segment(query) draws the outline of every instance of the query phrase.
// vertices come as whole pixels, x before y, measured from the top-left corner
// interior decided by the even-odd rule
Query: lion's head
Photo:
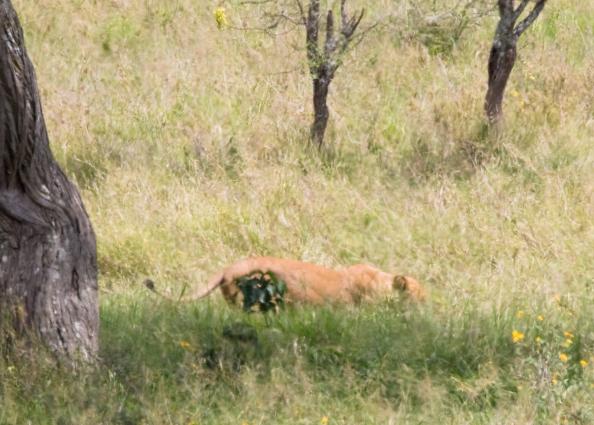
[[[420,283],[415,279],[409,276],[395,275],[393,282],[393,288],[407,293],[410,298],[416,301],[424,301],[426,297],[426,293],[424,289]]]

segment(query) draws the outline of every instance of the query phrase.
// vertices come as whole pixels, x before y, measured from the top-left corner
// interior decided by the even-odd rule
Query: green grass
[[[368,23],[389,12],[393,23],[369,34],[340,67],[330,93],[331,116],[326,148],[321,154],[305,146],[311,117],[310,85],[300,31],[271,38],[260,32],[217,29],[212,12],[220,3],[182,0],[160,4],[136,0],[107,2],[53,1],[29,2],[14,1],[25,30],[28,51],[36,67],[53,153],[81,191],[97,234],[101,293],[101,352],[97,367],[74,372],[58,368],[41,353],[32,357],[9,354],[0,359],[0,424],[318,424],[326,415],[329,424],[588,424],[594,422],[594,290],[594,123],[592,116],[594,69],[594,5],[592,0],[551,3],[520,42],[518,62],[512,74],[505,102],[506,127],[498,136],[485,131],[482,103],[486,85],[486,63],[496,18],[491,15],[448,39],[447,28],[427,28],[408,2],[366,2]],[[294,258],[334,267],[362,262],[417,277],[430,290],[430,301],[420,308],[394,301],[356,307],[297,308],[275,316],[248,315],[223,303],[218,294],[201,303],[180,306],[158,302],[139,285],[147,276],[175,294],[187,285],[199,285],[220,268],[247,255],[271,255]],[[258,8],[231,1],[223,4],[232,27],[259,23]],[[434,2],[422,1],[415,6],[431,14]],[[512,342],[513,330],[524,333],[523,341]],[[574,335],[568,348],[564,331]]]
[[[464,305],[452,312],[448,307],[416,308],[395,301],[355,309],[311,308],[290,309],[278,316],[248,315],[215,302],[181,308],[170,303],[157,303],[137,294],[105,300],[102,307],[102,347],[98,367],[72,374],[35,359],[2,364],[2,394],[9,403],[0,415],[0,423],[17,423],[25,417],[34,423],[242,423],[317,423],[325,415],[334,423],[384,423],[389,420],[436,421],[443,414],[451,415],[451,423],[516,423],[516,414],[532,419],[573,418],[574,423],[590,423],[594,418],[591,406],[593,375],[579,363],[593,343],[594,329],[590,320],[580,320],[563,302],[539,308],[543,322],[533,310],[520,315],[511,308],[501,311]],[[512,329],[525,332],[524,340],[514,344],[511,339]],[[567,348],[563,332],[571,328],[573,343]],[[559,359],[559,352],[570,356],[566,364]]]

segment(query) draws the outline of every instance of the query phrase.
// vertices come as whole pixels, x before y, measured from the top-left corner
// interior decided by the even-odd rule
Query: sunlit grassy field
[[[468,24],[452,39],[460,21],[450,16],[429,27],[421,16],[440,16],[458,2],[352,1],[350,8],[367,7],[363,28],[380,22],[346,57],[331,86],[329,131],[323,152],[306,146],[311,118],[311,83],[303,50],[304,32],[288,23],[275,29],[276,36],[248,28],[262,27],[263,6],[248,2],[117,0],[109,1],[13,0],[24,27],[29,54],[35,64],[53,153],[81,191],[97,235],[101,294],[101,358],[96,367],[71,374],[39,359],[0,359],[0,424],[593,424],[594,415],[594,0],[552,1],[519,42],[519,56],[506,93],[504,129],[496,133],[485,130],[482,104],[486,88],[486,64],[496,20],[494,12]],[[198,304],[178,305],[157,300],[140,285],[147,276],[173,294],[202,283],[219,268],[250,254],[289,257],[335,267],[363,262],[417,277],[431,292],[427,305],[414,306],[397,299],[359,307],[293,308],[275,316],[249,315],[225,305],[218,294]],[[212,12],[224,6],[229,27],[218,29]]]

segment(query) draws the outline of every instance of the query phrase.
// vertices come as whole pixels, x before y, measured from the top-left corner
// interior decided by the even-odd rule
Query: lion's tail
[[[182,302],[186,302],[195,301],[203,298],[209,295],[219,287],[223,283],[224,279],[223,273],[219,273],[219,274],[212,278],[209,282],[205,288],[196,288],[193,293],[186,296],[180,294],[180,297],[176,298],[161,292],[156,288],[153,280],[147,278],[144,282],[144,286],[162,298],[167,299],[173,301]]]

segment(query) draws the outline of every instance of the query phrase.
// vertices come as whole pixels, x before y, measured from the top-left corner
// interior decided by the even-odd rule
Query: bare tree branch
[[[520,22],[516,28],[515,27],[514,33],[515,37],[519,37],[526,29],[530,27],[540,14],[544,7],[547,0],[537,0],[536,4],[532,10],[526,18]]]
[[[306,22],[306,43],[307,55],[310,66],[310,72],[314,75],[318,73],[320,59],[318,39],[319,29],[319,25],[320,7],[319,0],[311,0],[308,10],[308,14]]]
[[[303,5],[301,2],[301,0],[295,0],[296,3],[299,10],[302,23],[305,27],[307,24],[307,22],[305,13]]]
[[[521,4],[518,7],[514,12],[514,22],[517,21],[517,20],[521,15],[530,1],[531,0],[522,0]]]
[[[348,16],[346,8],[346,0],[341,0],[340,10],[341,16],[341,22],[342,28],[345,28],[347,26],[348,22]]]
[[[294,25],[294,26],[298,26],[303,24],[299,18],[299,20],[294,17],[290,16],[284,12],[280,12],[276,13],[263,13],[263,17],[270,19],[272,22],[268,28],[276,28],[283,21],[288,22]]]
[[[325,53],[325,58],[326,60],[330,59],[334,52],[336,48],[336,41],[334,33],[334,19],[332,10],[329,10],[327,16],[326,30]]]
[[[346,25],[343,25],[342,32],[342,34],[346,40],[350,39],[356,30],[364,16],[365,12],[364,8],[358,16],[354,16],[348,21]]]

